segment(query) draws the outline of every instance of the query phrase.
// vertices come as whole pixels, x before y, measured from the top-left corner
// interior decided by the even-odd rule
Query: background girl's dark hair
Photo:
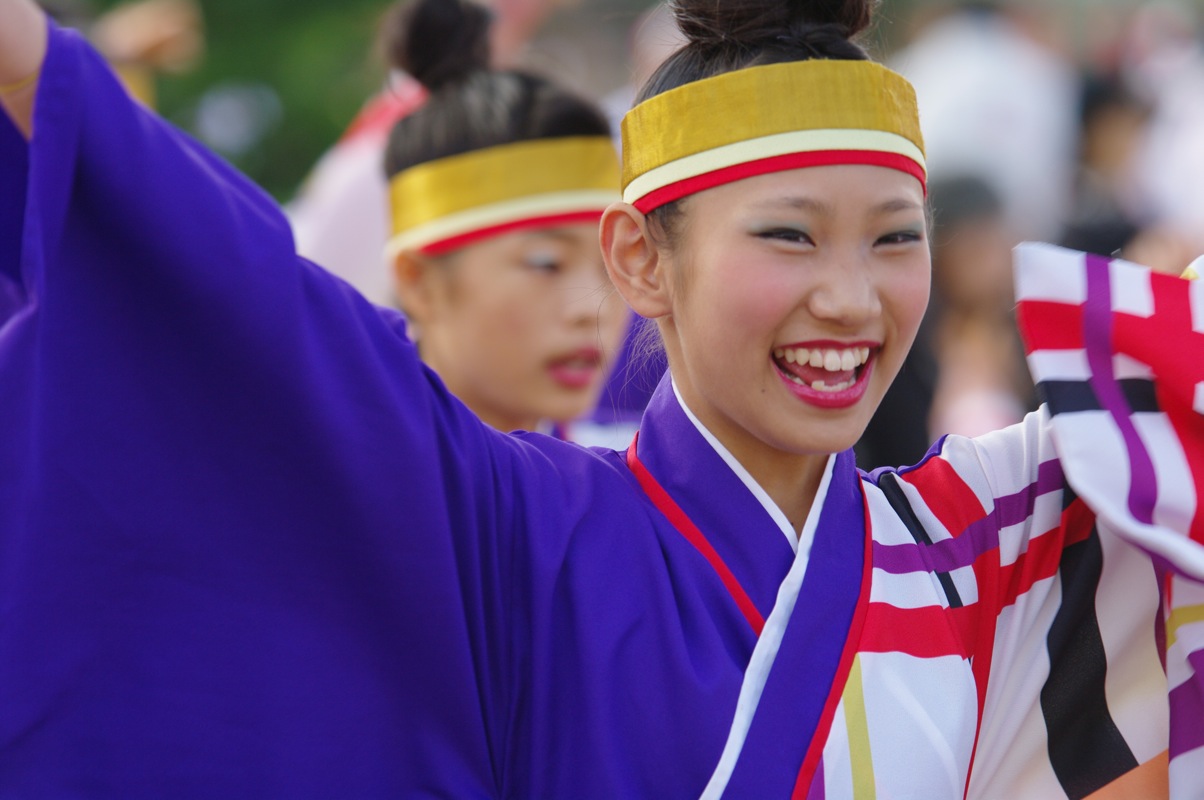
[[[868,60],[870,55],[853,39],[869,26],[877,0],[671,0],[670,5],[678,24],[688,41],[686,45],[663,63],[637,94],[637,103],[685,84],[748,67],[813,59]],[[679,201],[659,207],[650,214],[654,234],[670,243],[674,239],[680,223],[681,207]]]
[[[430,96],[420,108],[398,122],[391,133],[386,153],[386,173],[391,177],[404,169],[433,160],[498,145],[535,139],[573,136],[610,135],[609,125],[604,115],[588,102],[542,78],[516,71],[490,71],[489,36],[491,12],[470,0],[404,0],[393,7],[385,19],[381,40],[391,65],[408,73],[426,88]]]

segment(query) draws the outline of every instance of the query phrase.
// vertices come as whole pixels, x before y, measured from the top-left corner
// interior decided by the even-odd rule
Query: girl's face
[[[427,265],[422,274],[422,302],[405,304],[417,323],[423,357],[440,375],[450,389],[486,422],[500,429],[532,429],[543,420],[567,421],[591,411],[603,387],[606,370],[618,348],[628,315],[624,303],[609,286],[599,250],[596,224],[579,224],[555,228],[502,234],[465,247]]]
[[[782,172],[742,180],[693,195],[685,202],[674,244],[660,255],[668,285],[671,312],[660,321],[675,380],[692,412],[742,460],[769,453],[791,456],[835,453],[856,443],[901,365],[917,331],[929,297],[930,264],[923,190],[919,182],[904,173],[882,167],[841,165]]]

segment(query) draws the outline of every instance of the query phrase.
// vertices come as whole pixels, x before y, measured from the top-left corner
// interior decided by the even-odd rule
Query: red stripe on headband
[[[526,218],[507,222],[471,231],[448,238],[436,241],[418,248],[420,252],[429,255],[440,255],[490,237],[523,229],[544,228],[587,222],[599,223],[603,210],[591,210]]]
[[[926,188],[926,172],[914,159],[903,155],[879,151],[849,150],[824,150],[780,155],[738,164],[681,180],[652,191],[632,204],[642,213],[647,213],[661,206],[706,189],[754,176],[800,168],[846,164],[880,166],[899,170],[915,177]]]

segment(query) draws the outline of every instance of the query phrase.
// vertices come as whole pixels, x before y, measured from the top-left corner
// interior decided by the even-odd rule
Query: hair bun
[[[384,22],[382,39],[386,55],[391,65],[406,72],[431,92],[449,83],[459,82],[475,73],[488,70],[490,61],[489,32],[492,16],[488,9],[470,0],[402,0],[391,9]]]
[[[805,39],[805,30],[820,26],[845,38],[851,38],[869,26],[877,0],[755,0],[672,0],[672,10],[682,32],[692,44],[700,46],[748,45],[753,46],[780,40],[784,37],[791,40]]]

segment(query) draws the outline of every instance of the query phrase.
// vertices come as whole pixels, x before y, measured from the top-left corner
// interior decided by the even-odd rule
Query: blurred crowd
[[[1204,249],[1204,206],[1193,201],[1194,188],[1204,180],[1204,151],[1198,146],[1204,122],[1204,55],[1196,7],[1174,1],[1120,4],[1014,2],[954,2],[926,4],[910,23],[908,37],[887,61],[916,85],[929,160],[932,216],[933,300],[912,361],[884,404],[884,415],[910,413],[926,421],[925,435],[906,445],[891,433],[907,427],[872,428],[863,443],[865,464],[914,462],[925,440],[947,433],[980,434],[1017,420],[1035,405],[1012,319],[1010,249],[1021,240],[1042,240],[1105,256],[1118,256],[1177,275]]]
[[[979,434],[1016,421],[1036,404],[1012,321],[1010,249],[1021,240],[1037,239],[1103,255],[1117,255],[1166,272],[1179,273],[1204,247],[1204,205],[1193,197],[1204,176],[1204,45],[1197,6],[1173,0],[1108,4],[1041,0],[998,2],[933,1],[889,4],[879,36],[888,63],[916,86],[929,159],[934,278],[931,308],[914,352],[860,448],[862,467],[916,462],[934,438],[946,433]],[[422,88],[396,71],[311,172],[290,207],[301,252],[340,274],[378,304],[396,304],[382,246],[388,234],[386,186],[379,164],[384,140],[393,123],[423,102]],[[200,9],[187,0],[141,0],[85,24],[103,51],[122,68],[138,94],[153,103],[155,74],[191,66],[201,55]],[[559,0],[495,0],[494,60],[555,69],[565,62],[565,30],[556,17],[587,14],[592,4]],[[616,129],[639,84],[681,40],[664,8],[652,6],[630,26],[627,64],[580,64]],[[645,367],[631,336],[604,407],[637,411],[661,365],[655,359]],[[599,75],[628,75],[626,86],[598,86]],[[78,4],[60,0],[51,9],[68,19]]]

